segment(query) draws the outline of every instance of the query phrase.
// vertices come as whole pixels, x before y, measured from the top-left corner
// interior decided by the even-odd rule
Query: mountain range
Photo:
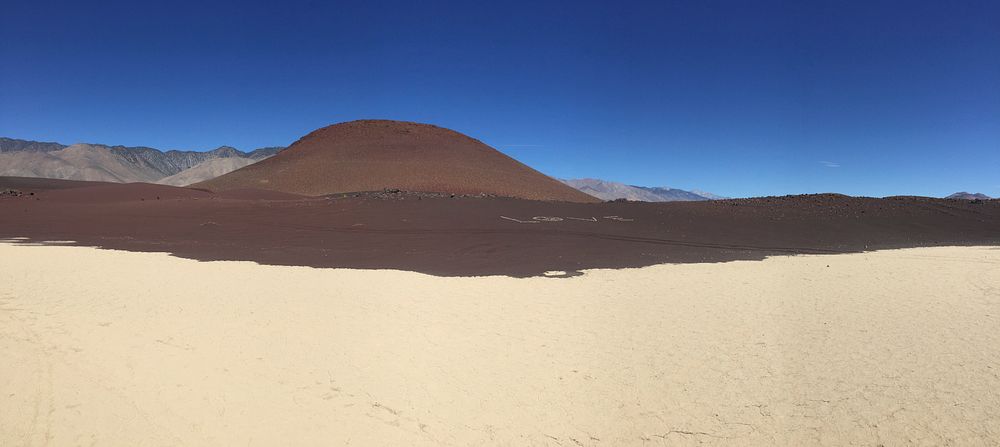
[[[207,181],[241,169],[278,154],[283,147],[265,147],[246,152],[227,146],[204,152],[171,150],[165,151],[145,146],[131,147],[81,143],[73,145],[0,137],[0,176],[32,177],[124,183],[136,182],[155,183],[177,186],[185,186]],[[565,185],[602,200],[624,200],[654,202],[718,200],[728,198],[699,190],[687,190],[665,187],[645,187],[591,178],[559,179]],[[980,193],[970,193],[962,191],[949,195],[948,199],[975,200],[990,200],[990,196]]]
[[[631,201],[659,202],[680,201],[698,201],[724,199],[725,197],[697,190],[690,191],[666,187],[646,187],[629,185],[622,183],[590,178],[582,179],[559,179],[564,183],[590,195],[605,200],[612,200],[623,199]]]
[[[143,146],[135,147],[83,144],[64,145],[56,142],[44,142],[0,137],[0,176],[33,177],[125,183],[138,182],[185,186],[208,181],[271,157],[285,148],[267,147],[245,152],[226,145],[206,152],[169,150],[165,151]],[[697,190],[689,191],[665,187],[643,187],[596,179],[567,179],[560,182],[579,191],[602,200],[623,199],[648,202],[713,200],[725,197]],[[461,142],[452,145],[459,147],[480,143],[462,135],[462,139],[444,138],[446,142]],[[341,146],[351,142],[343,135],[338,135],[337,141],[329,140],[324,146]],[[507,157],[497,157],[497,162],[503,164],[511,162]],[[511,188],[513,184],[502,187],[497,182],[497,192]],[[406,132],[407,139],[414,138],[411,129]],[[369,127],[374,123],[385,125],[392,122],[368,122]],[[556,194],[552,197],[565,199],[570,196]],[[358,183],[352,187],[375,187]],[[434,179],[438,175],[428,175],[423,178]],[[344,159],[340,164],[357,162]],[[507,179],[508,183],[517,180],[515,176]],[[431,187],[436,185],[414,185],[409,186]],[[350,176],[350,171],[337,177]],[[230,181],[228,177],[215,183]],[[552,189],[552,185],[546,185],[546,189]],[[473,140],[467,143],[458,140]]]
[[[99,144],[79,144],[67,145],[51,142],[41,142],[0,137],[0,176],[39,177],[62,179],[114,182],[139,182],[173,184],[179,186],[208,179],[270,157],[283,149],[279,147],[268,147],[246,152],[227,146],[204,152],[171,150],[163,151],[148,147],[111,146]]]
[[[948,199],[977,200],[975,199],[984,200],[990,200],[991,197],[981,193],[971,193],[963,191],[961,192],[957,192],[946,197]]]

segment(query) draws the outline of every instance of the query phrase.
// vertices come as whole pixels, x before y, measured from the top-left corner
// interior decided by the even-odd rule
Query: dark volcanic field
[[[23,195],[0,194],[0,238],[26,237],[33,241],[75,240],[78,245],[137,251],[166,252],[197,260],[241,260],[276,265],[406,270],[444,276],[494,275],[531,276],[552,270],[573,271],[594,268],[642,267],[652,264],[757,260],[770,255],[844,253],[878,249],[950,245],[1000,245],[1000,200],[978,202],[912,197],[873,199],[828,194],[699,202],[645,203],[570,203],[406,193],[363,193],[311,198],[261,191],[231,191],[217,194],[202,190],[143,184],[108,184],[34,179],[0,178],[0,192],[13,187]]]

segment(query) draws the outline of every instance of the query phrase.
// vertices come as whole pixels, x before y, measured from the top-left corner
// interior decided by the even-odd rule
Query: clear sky
[[[730,196],[823,192],[878,196],[900,194],[942,196],[962,189],[1000,197],[1000,1],[828,1],[480,2],[284,1],[280,2],[142,1],[49,2],[0,0],[0,136],[67,143],[88,142],[202,150],[228,144],[242,149],[289,144],[316,127],[359,118],[388,118],[432,123],[470,134],[553,177],[594,177],[641,185],[695,188]]]

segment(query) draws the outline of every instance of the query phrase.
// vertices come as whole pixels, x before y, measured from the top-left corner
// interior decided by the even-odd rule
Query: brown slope
[[[431,125],[387,120],[363,120],[337,124],[314,131],[274,157],[193,186],[213,190],[246,189],[266,189],[312,196],[349,192],[390,189],[461,194],[487,194],[528,199],[595,203],[597,199],[563,184],[509,157],[479,141],[457,132]]]
[[[184,186],[208,180],[257,162],[256,159],[237,157],[228,157],[207,160],[171,176],[165,177],[154,182],[158,184],[177,186]]]
[[[76,188],[67,188],[40,193],[36,196],[41,200],[59,203],[86,203],[90,204],[146,201],[182,199],[208,199],[214,195],[207,191],[173,186],[144,183],[96,183],[92,186],[88,185]]]
[[[38,177],[28,177],[0,176],[0,190],[7,189],[14,189],[26,192],[38,192],[62,189],[80,188],[90,186],[104,185],[109,183],[100,182],[57,179]]]
[[[158,185],[122,185],[88,186],[39,192],[32,196],[0,196],[0,238],[26,237],[35,241],[75,241],[80,245],[140,251],[169,252],[178,256],[202,260],[244,260],[266,264],[408,270],[439,275],[491,275],[534,276],[550,270],[635,267],[657,264],[761,259],[770,255],[842,253],[892,248],[945,245],[1000,245],[1000,201],[964,201],[910,197],[878,199],[820,195],[695,202],[641,203],[566,203],[501,198],[433,197],[428,195],[371,193],[331,198],[267,198],[255,191],[212,193]]]

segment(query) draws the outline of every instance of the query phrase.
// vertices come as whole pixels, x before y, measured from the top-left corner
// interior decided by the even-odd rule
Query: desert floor
[[[592,270],[573,278],[444,278],[402,271],[263,266],[248,262],[199,262],[161,254],[1,243],[0,262],[0,445],[645,445],[997,445],[1000,441],[1000,247],[906,249],[859,254],[783,257],[715,264],[660,265],[626,270]]]

